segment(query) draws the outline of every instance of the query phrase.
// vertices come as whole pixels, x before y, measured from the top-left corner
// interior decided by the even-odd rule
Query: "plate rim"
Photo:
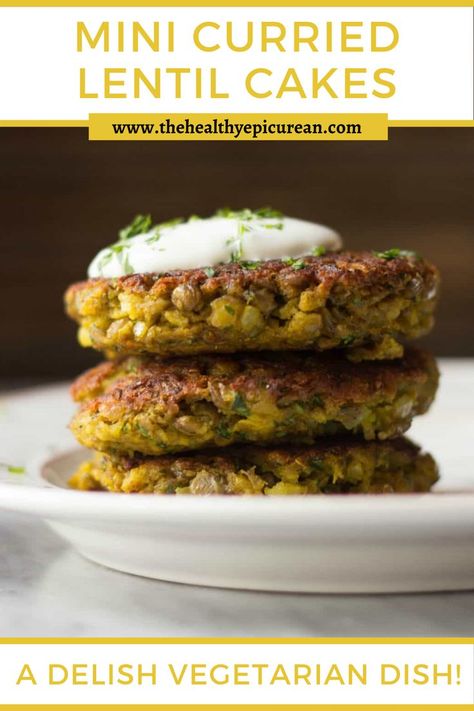
[[[387,517],[387,522],[412,522],[413,526],[424,525],[441,517],[440,521],[460,529],[464,527],[474,530],[474,490],[404,494],[333,495],[329,496],[254,497],[210,496],[197,497],[187,496],[144,496],[111,495],[106,492],[89,492],[69,490],[52,484],[46,476],[46,471],[83,452],[87,457],[87,449],[75,447],[35,456],[27,468],[26,480],[0,481],[0,509],[29,513],[52,519],[94,520],[131,522],[181,524],[192,516],[193,522],[247,523],[282,524],[282,514],[294,526],[308,526],[321,528],[337,518],[338,524],[346,522],[352,525],[356,516]],[[418,518],[412,519],[415,511]]]

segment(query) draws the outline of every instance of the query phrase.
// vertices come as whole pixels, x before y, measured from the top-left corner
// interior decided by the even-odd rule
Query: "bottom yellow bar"
[[[241,114],[89,114],[89,140],[152,141],[176,140],[180,141],[195,140],[256,141],[307,140],[388,140],[388,114]]]

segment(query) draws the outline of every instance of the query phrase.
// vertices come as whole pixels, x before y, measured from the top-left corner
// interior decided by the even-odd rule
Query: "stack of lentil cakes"
[[[138,216],[114,245],[101,251],[90,266],[88,280],[71,286],[66,293],[66,311],[79,325],[79,343],[101,350],[109,359],[77,378],[71,393],[80,406],[70,426],[78,441],[95,452],[70,479],[72,488],[131,493],[269,495],[428,491],[438,478],[432,457],[402,436],[415,416],[426,412],[433,400],[439,379],[436,363],[430,354],[402,344],[431,330],[439,280],[437,269],[414,253],[398,250],[355,253],[340,251],[340,238],[329,229],[267,210],[221,211],[206,219],[193,218],[153,226],[150,217]]]

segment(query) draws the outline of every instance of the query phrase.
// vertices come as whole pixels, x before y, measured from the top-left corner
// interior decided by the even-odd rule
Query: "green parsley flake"
[[[160,240],[162,236],[160,232],[159,231],[158,227],[156,227],[154,232],[150,235],[145,240],[147,244],[151,244],[155,243]]]
[[[321,246],[314,247],[311,251],[312,255],[317,257],[324,256],[326,253],[326,247],[325,247],[321,245]]]
[[[323,461],[321,458],[313,457],[309,460],[309,463],[312,469],[321,470],[323,469]]]
[[[265,224],[262,226],[266,229],[273,229],[282,230],[284,225],[283,226],[283,222],[279,222],[281,223],[275,223]]]
[[[5,470],[9,473],[11,474],[20,475],[25,473],[25,467],[17,465],[12,465],[5,463],[0,463],[0,469],[4,469]]]
[[[146,215],[139,215],[141,214],[135,216],[131,223],[127,226],[119,231],[119,239],[123,241],[127,240],[134,236],[148,232],[152,227],[152,219],[150,214]]]
[[[237,392],[234,398],[232,405],[232,410],[243,416],[247,416],[250,414],[250,410],[247,405],[244,398],[241,393]]]
[[[124,274],[129,275],[134,273],[134,269],[131,263],[129,258],[129,254],[125,251],[123,251],[122,254],[122,260],[121,258]]]
[[[148,439],[152,439],[152,438],[148,430],[139,423],[136,423],[136,428],[141,435],[145,438]]]
[[[403,250],[398,248],[392,248],[387,250],[379,252],[375,251],[372,253],[378,258],[390,261],[399,257],[419,258],[416,252],[407,250]]]
[[[286,258],[282,260],[287,266],[291,266],[294,270],[300,270],[306,267],[306,263],[301,259],[291,258]]]
[[[186,220],[183,218],[179,217],[177,218],[173,218],[157,225],[158,228],[163,229],[178,226],[176,225],[183,224]],[[189,217],[188,221],[195,221],[190,218]]]
[[[239,241],[239,248],[238,252],[242,251],[240,247],[241,239],[244,233],[252,231],[253,227],[251,222],[261,222],[264,220],[276,218],[278,221],[267,224],[262,224],[261,227],[268,229],[275,229],[279,230],[283,229],[282,212],[269,207],[259,208],[253,211],[248,208],[244,208],[239,210],[235,210],[228,207],[218,209],[214,216],[223,218],[234,219],[238,220],[238,234],[234,241]]]
[[[221,438],[226,439],[230,439],[231,437],[231,432],[229,428],[223,423],[221,421],[216,427],[216,432]]]
[[[129,248],[131,239],[143,234],[150,233],[145,240],[147,244],[154,244],[161,239],[163,229],[173,227],[187,222],[191,223],[203,219],[197,215],[192,215],[186,220],[182,218],[176,218],[154,225],[150,214],[144,215],[139,214],[135,216],[131,223],[119,231],[119,241],[105,248],[98,265],[99,272],[103,272],[114,256],[118,259],[124,274],[129,275],[135,272],[130,260]],[[214,217],[220,217],[233,219],[237,220],[237,235],[227,240],[227,244],[231,247],[230,262],[239,264],[246,269],[257,269],[260,265],[261,261],[243,261],[244,245],[245,234],[251,232],[256,228],[264,228],[270,230],[282,230],[284,226],[282,212],[270,207],[264,207],[253,210],[246,208],[235,210],[225,206],[215,212]],[[302,260],[291,260],[291,265],[296,270],[304,268],[305,264]],[[215,272],[210,266],[203,270],[209,278],[214,276]],[[264,222],[269,219],[275,220],[270,223]],[[157,250],[164,251],[164,247]]]
[[[266,219],[269,218],[279,218],[283,217],[283,212],[279,211],[268,206],[255,210],[255,214],[260,218]]]

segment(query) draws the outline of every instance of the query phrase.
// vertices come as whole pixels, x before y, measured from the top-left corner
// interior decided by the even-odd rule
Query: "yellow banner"
[[[208,114],[89,114],[89,140],[150,141],[176,140],[183,141],[201,140],[250,141],[263,140],[267,141],[296,140],[302,141],[315,140],[343,140],[347,141],[362,140],[388,140],[388,127],[387,114],[377,113],[359,114]]]

